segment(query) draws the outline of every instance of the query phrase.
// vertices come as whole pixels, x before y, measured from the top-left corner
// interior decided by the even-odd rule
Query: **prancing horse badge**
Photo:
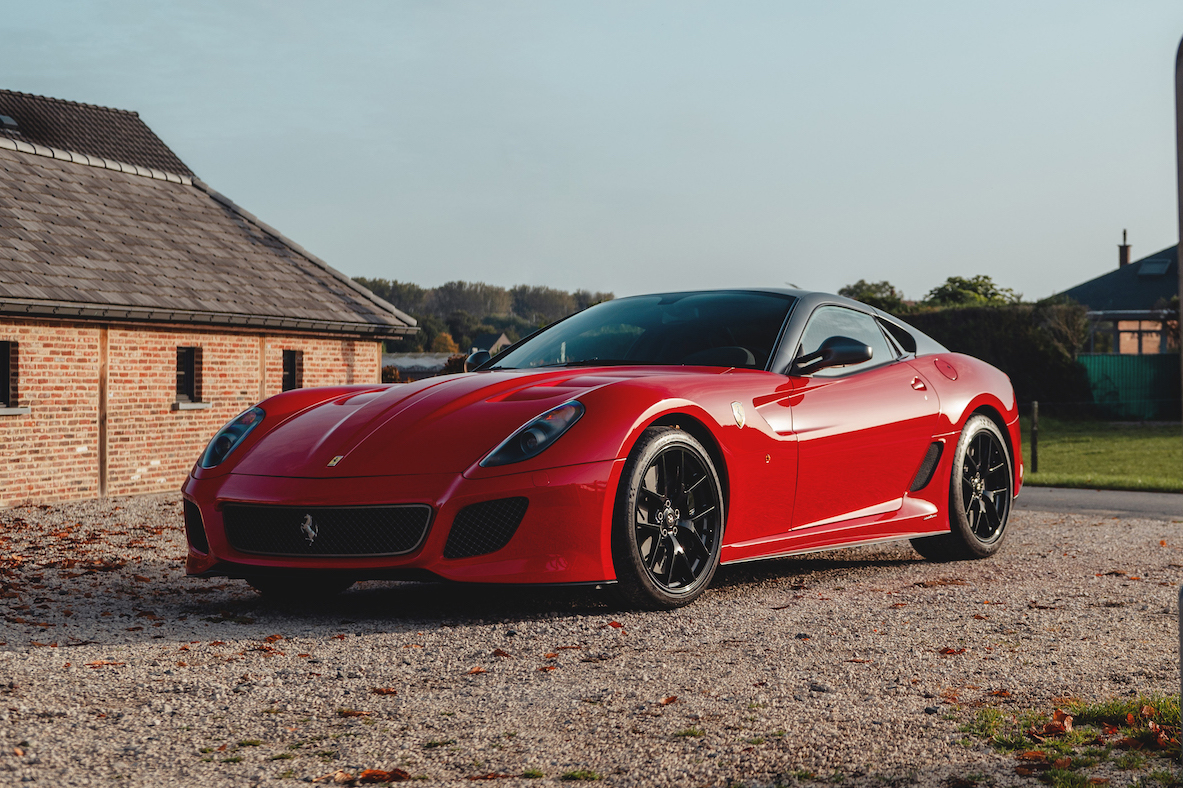
[[[744,409],[740,402],[732,402],[731,407],[736,424],[742,429],[746,423],[746,417]]]
[[[301,530],[307,540],[308,544],[312,545],[318,535],[318,529],[313,520],[311,514],[306,514],[303,522],[301,525]]]

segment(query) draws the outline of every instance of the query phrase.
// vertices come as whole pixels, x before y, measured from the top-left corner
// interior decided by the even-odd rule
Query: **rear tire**
[[[913,547],[926,559],[943,562],[948,561],[986,558],[997,552],[1003,542],[1013,499],[1013,464],[1002,433],[993,421],[982,415],[974,415],[967,422],[958,441],[951,472],[949,501],[950,533],[911,540]]]
[[[612,531],[612,550],[617,579],[616,592],[628,606],[654,610],[678,608],[697,599],[709,585],[719,564],[724,528],[724,507],[720,479],[705,448],[688,433],[667,426],[646,429],[630,454],[622,473]]]
[[[286,575],[259,576],[246,578],[247,582],[268,602],[285,603],[314,603],[328,600],[347,590],[355,582],[352,578],[329,574],[302,574]]]

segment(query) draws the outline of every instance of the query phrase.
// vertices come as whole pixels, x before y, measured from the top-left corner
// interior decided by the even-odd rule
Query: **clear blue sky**
[[[889,280],[916,299],[950,275],[984,274],[1035,299],[1115,268],[1121,229],[1128,228],[1135,258],[1176,243],[1173,60],[1183,28],[1183,2],[643,2],[162,2],[113,0],[106,2],[9,3],[3,14],[4,88],[134,110],[204,180],[346,273],[436,285],[453,279],[614,291],[619,295],[663,289],[786,283],[830,291],[858,279]]]

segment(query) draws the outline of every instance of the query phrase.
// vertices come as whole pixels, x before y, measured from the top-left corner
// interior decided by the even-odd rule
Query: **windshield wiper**
[[[596,366],[609,366],[634,365],[641,363],[635,360],[623,359],[614,359],[590,358],[558,363],[541,365],[539,367],[573,367]]]

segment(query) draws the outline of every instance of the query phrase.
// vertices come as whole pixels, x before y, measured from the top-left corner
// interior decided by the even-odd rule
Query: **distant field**
[[[1164,425],[1114,422],[1066,421],[1042,417],[1040,421],[1039,446],[1039,474],[1032,473],[1030,461],[1030,420],[1022,417],[1023,453],[1026,472],[1025,483],[1037,486],[1050,486],[1173,492],[1183,492],[1183,428],[1177,423]]]

